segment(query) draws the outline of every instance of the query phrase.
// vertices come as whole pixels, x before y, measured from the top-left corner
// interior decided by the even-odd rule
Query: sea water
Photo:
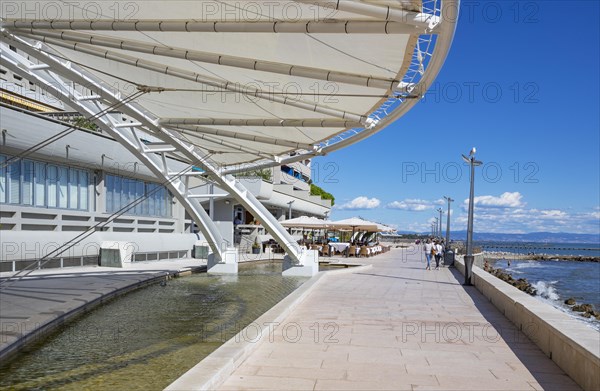
[[[557,260],[544,261],[512,260],[507,255],[507,259],[497,261],[492,264],[493,267],[503,269],[512,275],[514,279],[523,278],[528,280],[538,292],[538,298],[554,306],[579,319],[586,319],[572,311],[564,304],[565,300],[572,297],[579,303],[588,303],[593,305],[597,311],[600,311],[600,263],[594,262],[584,262]],[[587,323],[600,330],[600,321],[587,321]],[[510,259],[510,266],[507,264]]]

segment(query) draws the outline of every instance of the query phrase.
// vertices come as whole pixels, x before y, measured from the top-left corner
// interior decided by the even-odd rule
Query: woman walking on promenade
[[[427,263],[426,270],[431,270],[431,264],[430,266],[431,258],[431,254],[433,246],[434,246],[430,239],[427,239],[423,247],[423,251],[425,252],[426,261]]]
[[[436,270],[439,270],[440,265],[440,261],[442,257],[443,251],[443,247],[440,241],[436,240],[434,246],[434,247],[436,250],[435,258],[436,264]]]

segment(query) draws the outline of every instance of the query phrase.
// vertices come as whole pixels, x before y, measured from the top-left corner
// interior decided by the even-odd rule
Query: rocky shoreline
[[[484,251],[484,255],[485,259],[491,260],[495,261],[504,259],[519,260],[549,261],[555,260],[559,260],[581,262],[600,262],[600,257],[586,256],[559,255],[553,254],[522,254],[506,252],[492,252]]]
[[[537,296],[537,290],[524,278],[520,278],[515,280],[510,273],[505,272],[504,270],[499,268],[487,267],[485,270],[505,282],[515,287],[520,290],[533,296]]]
[[[511,274],[499,268],[494,268],[490,266],[483,268],[491,274],[522,291],[532,296],[537,296],[538,294],[537,290],[524,278],[514,279]],[[573,312],[578,313],[583,317],[590,319],[594,318],[600,322],[600,311],[595,310],[592,304],[585,303],[577,304],[575,298],[570,298],[564,301],[564,304],[568,306]]]
[[[580,313],[582,317],[589,318],[595,317],[594,318],[600,321],[600,312],[594,309],[593,305],[584,303],[585,304],[577,304],[575,298],[570,298],[566,300],[563,303],[570,307],[572,311]]]

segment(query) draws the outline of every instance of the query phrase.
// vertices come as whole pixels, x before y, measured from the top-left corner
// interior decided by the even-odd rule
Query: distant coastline
[[[525,244],[526,243],[541,243],[568,244],[590,244],[594,247],[600,247],[600,234],[590,234],[559,232],[560,233],[546,232],[516,233],[502,233],[480,232],[475,231],[473,236],[475,242],[508,242]],[[466,240],[467,232],[462,230],[457,231],[451,231],[451,239],[462,241]],[[424,232],[421,233],[408,231],[398,231],[398,234],[406,236],[430,236],[430,233]]]

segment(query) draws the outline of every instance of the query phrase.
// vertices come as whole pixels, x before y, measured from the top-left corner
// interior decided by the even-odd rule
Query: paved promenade
[[[124,269],[101,267],[77,267],[61,269],[51,269],[35,270],[23,279],[11,278],[15,273],[9,272],[0,274],[0,358],[11,353],[23,343],[42,338],[48,335],[49,330],[48,326],[54,326],[110,297],[167,275],[184,272],[200,266],[198,260],[183,259],[171,261],[141,262],[132,264],[130,268]]]
[[[407,254],[406,250],[395,249],[390,252],[364,261],[374,264],[371,269],[328,277],[314,287],[310,294],[250,356],[222,385],[220,389],[325,390],[578,390],[578,386],[474,288],[462,286],[463,277],[454,269],[426,270],[420,254]]]

